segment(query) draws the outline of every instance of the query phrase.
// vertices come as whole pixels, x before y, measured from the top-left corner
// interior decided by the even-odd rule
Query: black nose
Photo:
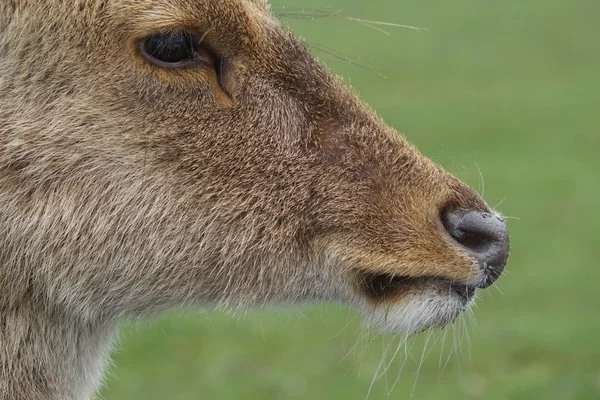
[[[485,212],[477,211],[450,211],[446,210],[442,216],[445,228],[453,239],[478,259],[485,274],[485,281],[479,286],[483,288],[488,287],[496,281],[503,271],[509,256],[510,248],[508,230],[503,219]]]

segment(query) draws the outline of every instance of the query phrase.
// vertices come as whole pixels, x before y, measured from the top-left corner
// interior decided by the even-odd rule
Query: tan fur
[[[0,399],[81,399],[89,397],[96,385],[117,321],[123,317],[148,315],[174,306],[198,304],[237,307],[288,302],[331,301],[356,305],[355,274],[359,270],[467,281],[473,277],[473,259],[450,241],[439,220],[440,209],[450,206],[488,211],[486,204],[471,190],[423,156],[383,122],[310,55],[303,45],[271,17],[266,2],[259,0],[1,0],[0,5],[0,327]],[[227,61],[221,87],[213,70],[164,70],[150,64],[137,53],[136,41],[148,34],[177,26],[208,34],[205,39]]]

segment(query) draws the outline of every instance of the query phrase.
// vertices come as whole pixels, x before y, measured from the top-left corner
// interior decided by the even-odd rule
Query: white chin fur
[[[428,288],[416,293],[412,293],[404,297],[397,303],[383,304],[379,306],[368,306],[365,311],[366,316],[371,325],[377,329],[386,333],[411,335],[418,333],[428,328],[434,328],[441,327],[455,320],[460,314],[471,306],[473,299],[469,300],[466,304],[456,293],[441,292],[435,288]]]

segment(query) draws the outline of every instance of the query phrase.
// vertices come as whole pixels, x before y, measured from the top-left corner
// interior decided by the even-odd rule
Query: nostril
[[[464,246],[474,251],[486,251],[490,244],[497,240],[501,233],[497,223],[492,220],[492,216],[488,213],[478,212],[470,212],[462,215],[454,213],[448,216],[446,228],[452,237],[458,242]]]
[[[442,214],[442,220],[446,229],[450,235],[455,241],[466,249],[480,261],[484,268],[489,268],[490,271],[489,284],[496,280],[501,273],[507,261],[509,254],[509,243],[508,230],[503,219],[486,212],[478,211],[455,211],[445,210]]]
[[[503,220],[485,212],[475,211],[469,211],[467,212],[445,212],[442,218],[445,227],[451,237],[463,246],[474,252],[481,253],[489,251],[490,247],[503,241],[507,235],[507,231],[506,226]]]

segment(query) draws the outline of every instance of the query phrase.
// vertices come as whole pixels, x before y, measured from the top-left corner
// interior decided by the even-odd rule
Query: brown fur
[[[355,271],[385,272],[410,276],[436,276],[458,281],[473,279],[473,259],[449,239],[440,222],[440,210],[446,206],[488,210],[484,202],[471,190],[423,156],[383,122],[310,55],[303,44],[279,26],[262,0],[2,0],[0,7],[0,301],[0,399],[86,399],[96,386],[117,320],[123,317],[146,315],[179,305],[207,304],[237,307],[297,301],[334,301],[356,305],[357,298]],[[136,41],[146,35],[177,26],[208,34],[205,39],[226,61],[221,84],[209,69],[165,70],[148,63],[137,52]]]

